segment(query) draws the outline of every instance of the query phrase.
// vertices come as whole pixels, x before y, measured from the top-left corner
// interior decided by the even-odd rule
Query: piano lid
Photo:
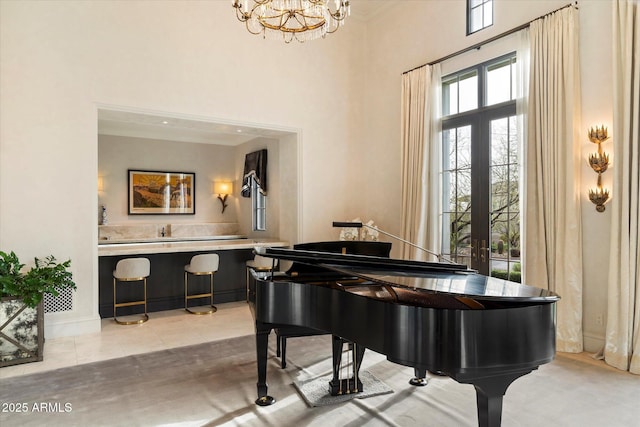
[[[299,262],[314,265],[329,265],[359,267],[374,270],[382,270],[396,269],[404,271],[447,272],[452,272],[473,273],[466,265],[416,261],[412,260],[405,260],[357,254],[345,254],[328,252],[293,249],[261,247],[257,247],[253,249],[255,253],[262,256]]]
[[[415,261],[359,255],[348,255],[277,248],[255,248],[256,253],[263,256],[317,265],[342,274],[354,276],[382,284],[418,291],[449,294],[487,300],[519,302],[552,302],[561,299],[558,295],[551,291],[501,279],[481,275],[463,265]]]

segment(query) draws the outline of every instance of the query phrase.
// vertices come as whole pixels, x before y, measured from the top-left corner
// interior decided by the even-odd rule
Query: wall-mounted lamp
[[[218,195],[217,198],[221,201],[222,205],[222,213],[224,213],[227,206],[228,206],[226,202],[228,195],[232,193],[233,184],[230,182],[215,181],[213,184],[213,193]]]
[[[99,176],[98,177],[98,183],[97,181],[98,188],[98,192],[102,192],[103,190],[103,177]]]
[[[601,126],[599,129],[596,125],[595,131],[592,127],[588,134],[589,140],[597,145],[597,153],[590,154],[589,159],[589,163],[592,168],[598,175],[596,189],[589,189],[589,198],[596,206],[596,210],[599,212],[603,212],[606,210],[604,205],[609,198],[609,190],[602,187],[601,174],[607,170],[609,163],[609,155],[603,152],[601,147],[601,143],[609,139],[607,127]]]

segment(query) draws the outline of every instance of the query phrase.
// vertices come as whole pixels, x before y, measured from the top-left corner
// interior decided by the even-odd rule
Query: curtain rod
[[[573,3],[568,4],[548,13],[519,26],[506,31],[500,34],[478,43],[445,56],[436,60],[413,68],[401,74],[406,74],[425,66],[430,66],[444,61],[469,51],[479,49],[484,45],[492,42],[529,27],[531,23],[537,20],[548,16],[565,8],[574,6],[578,9],[578,2],[576,1]]]

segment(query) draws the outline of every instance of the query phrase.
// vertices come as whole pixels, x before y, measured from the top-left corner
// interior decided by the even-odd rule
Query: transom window
[[[467,35],[471,34],[490,26],[493,25],[493,0],[467,0]]]

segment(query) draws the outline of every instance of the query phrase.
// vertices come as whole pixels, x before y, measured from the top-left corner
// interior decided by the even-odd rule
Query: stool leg
[[[145,322],[149,319],[147,307],[147,296],[146,277],[141,279],[134,279],[138,281],[143,280],[143,287],[144,297],[143,301],[137,301],[126,303],[117,303],[116,288],[117,280],[114,276],[113,283],[113,303],[114,307],[113,312],[113,320],[117,323],[123,325],[141,324]],[[134,306],[137,305],[144,305],[144,313],[139,320],[131,321],[122,321],[117,318],[117,307]]]
[[[184,275],[184,298],[185,310],[189,311],[187,302],[188,300],[188,289],[187,282],[188,274],[185,270]]]
[[[144,290],[144,316],[148,319],[147,300],[147,279],[146,276],[143,280]]]
[[[188,292],[188,272],[185,271],[185,309],[188,313],[199,315],[210,314],[216,312],[217,308],[213,304],[213,273],[210,273],[210,294],[196,294],[190,295]],[[188,299],[196,299],[205,297],[210,295],[210,303],[211,309],[204,311],[200,311],[192,310],[188,305]],[[200,276],[204,274],[194,273],[194,275]]]
[[[217,309],[214,305],[214,273],[212,272],[210,276],[210,289],[211,295],[210,300],[211,298],[211,302],[210,304],[212,309],[212,313],[217,311]]]
[[[115,321],[117,317],[116,312],[116,279],[114,276],[113,281],[113,317]]]

